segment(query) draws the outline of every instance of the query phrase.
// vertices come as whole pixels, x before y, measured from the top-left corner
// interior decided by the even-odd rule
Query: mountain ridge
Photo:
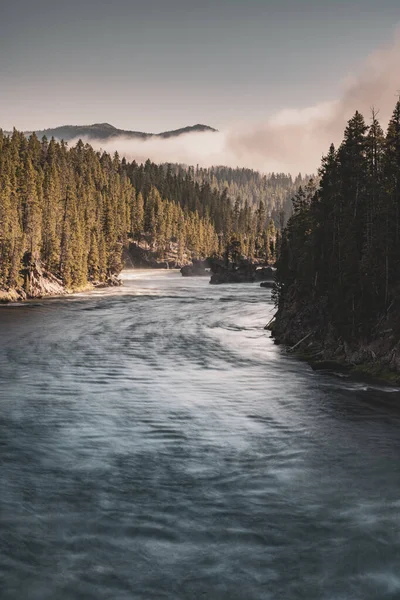
[[[129,130],[119,129],[108,123],[96,123],[91,125],[63,125],[58,127],[39,130],[25,131],[24,134],[28,136],[34,133],[41,139],[44,135],[49,139],[53,137],[58,140],[63,140],[67,142],[74,139],[85,138],[103,141],[122,136],[128,139],[140,139],[144,140],[152,138],[160,138],[165,139],[191,133],[217,132],[218,130],[206,125],[198,124],[191,126],[187,126],[179,129],[167,131],[159,133],[149,133]]]

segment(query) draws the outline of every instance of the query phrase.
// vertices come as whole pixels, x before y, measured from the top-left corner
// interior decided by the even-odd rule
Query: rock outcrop
[[[21,271],[21,276],[24,282],[19,286],[12,288],[0,290],[0,302],[13,302],[49,296],[59,296],[64,295],[69,292],[65,288],[62,281],[44,268],[40,261],[33,259],[30,252],[26,252],[23,258],[23,267]]]
[[[101,289],[104,288],[121,286],[123,282],[119,279],[117,275],[110,275],[105,282],[93,282],[93,287],[97,289]]]
[[[257,281],[268,282],[274,282],[275,273],[276,269],[274,267],[270,266],[263,266],[265,267],[257,268],[255,273],[256,275],[256,279]],[[269,287],[267,286],[262,286],[265,287]]]
[[[4,289],[0,289],[0,302],[16,302],[31,299],[55,296],[62,296],[77,291],[90,290],[94,288],[103,288],[122,285],[121,281],[116,274],[109,275],[106,281],[102,282],[91,282],[79,289],[69,289],[65,287],[63,281],[46,269],[40,260],[33,258],[31,252],[25,252],[22,263],[23,267],[20,272],[21,278],[21,285],[12,288]]]
[[[183,266],[181,269],[181,273],[184,277],[195,276],[210,276],[211,261],[208,259],[204,260],[193,260],[192,264]]]
[[[23,290],[20,291],[23,300],[23,295],[25,294],[27,298],[40,298],[46,296],[52,296],[63,295],[67,293],[62,281],[45,269],[39,260],[34,260],[30,252],[26,252],[23,258],[23,268],[21,273],[24,279]]]
[[[337,333],[329,321],[324,299],[320,299],[313,304],[305,304],[286,303],[285,307],[280,309],[275,317],[266,327],[271,331],[276,343],[284,345],[301,357],[309,362],[314,369],[321,369],[339,371],[345,369],[356,374],[372,377],[390,382],[400,383],[400,322],[399,313],[394,309],[381,317],[372,329],[368,338],[356,338],[346,341]]]
[[[189,264],[189,260],[186,256],[181,260],[178,259],[178,253],[177,244],[171,244],[169,250],[165,253],[163,258],[160,258],[156,249],[152,249],[144,239],[141,243],[130,242],[128,248],[124,250],[123,257],[124,265],[128,268],[151,269],[177,269]]]
[[[231,263],[227,266],[220,263],[215,263],[210,266],[213,273],[210,282],[211,284],[242,283],[250,283],[272,279],[274,275],[274,268],[270,266],[257,267],[259,266],[248,261],[243,261],[239,264],[235,264]]]

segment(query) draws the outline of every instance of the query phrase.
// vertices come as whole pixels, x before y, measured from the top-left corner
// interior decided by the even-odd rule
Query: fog
[[[372,107],[378,110],[381,123],[385,128],[396,101],[396,93],[400,85],[400,78],[396,77],[400,61],[400,30],[398,29],[393,40],[367,58],[359,73],[348,77],[341,83],[338,97],[312,106],[296,109],[283,109],[267,120],[251,124],[247,123],[233,124],[228,130],[216,133],[193,133],[170,139],[151,138],[145,141],[119,137],[108,141],[86,140],[96,147],[112,153],[117,151],[129,160],[144,161],[149,158],[156,162],[173,162],[204,166],[221,165],[247,167],[266,172],[276,171],[296,173],[315,172],[320,165],[321,157],[328,150],[330,143],[340,143],[347,120],[358,110],[363,113],[368,123]]]

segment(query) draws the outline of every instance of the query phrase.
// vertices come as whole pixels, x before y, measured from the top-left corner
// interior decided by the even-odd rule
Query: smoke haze
[[[221,165],[247,167],[266,172],[290,172],[294,174],[316,172],[323,154],[327,152],[330,143],[340,144],[347,121],[358,109],[368,122],[372,106],[379,111],[378,119],[385,128],[396,101],[396,92],[400,86],[400,77],[396,77],[400,60],[400,28],[391,43],[375,51],[366,61],[358,75],[349,77],[343,82],[341,96],[335,100],[300,109],[285,109],[263,122],[248,124],[243,123],[232,126],[226,132],[210,133],[192,133],[169,139],[151,138],[145,141],[119,137],[107,142],[87,139],[93,146],[111,153],[117,151],[129,160],[144,161],[149,158],[155,162],[172,162],[204,166]]]

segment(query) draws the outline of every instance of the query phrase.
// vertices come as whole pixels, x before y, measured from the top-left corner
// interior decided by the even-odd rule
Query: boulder
[[[274,285],[275,282],[272,280],[268,280],[260,283],[260,287],[266,288],[268,289],[272,289]]]
[[[209,260],[207,259],[205,260],[193,260],[192,264],[190,265],[183,266],[180,271],[182,276],[186,277],[191,276],[210,276],[210,267]]]
[[[270,266],[263,266],[265,267],[257,268],[255,273],[257,281],[271,280],[274,278],[276,269]]]
[[[219,269],[212,274],[210,282],[212,284],[241,283],[252,283],[256,281],[255,268],[241,267],[237,268],[229,268]]]
[[[122,285],[122,281],[118,278],[118,276],[114,274],[114,275],[109,276],[107,279],[107,286],[113,286],[115,287],[120,286]]]
[[[270,266],[260,266],[248,260],[244,259],[237,263],[230,263],[226,264],[221,261],[213,261],[211,264],[211,270],[213,274],[210,283],[212,284],[235,283],[251,283],[257,281],[262,281],[267,280],[272,282],[275,274],[275,269]]]

